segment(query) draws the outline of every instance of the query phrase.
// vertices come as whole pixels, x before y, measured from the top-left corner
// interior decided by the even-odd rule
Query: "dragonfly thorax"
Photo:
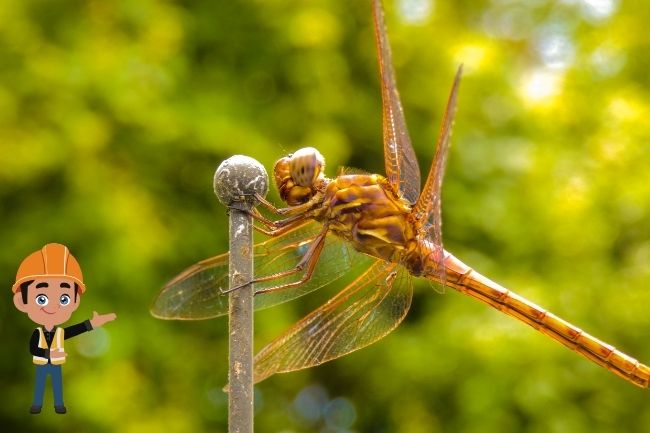
[[[282,200],[288,204],[293,206],[305,203],[314,196],[318,189],[325,179],[324,175],[325,159],[316,148],[306,147],[280,159],[276,163],[274,169],[274,178]]]

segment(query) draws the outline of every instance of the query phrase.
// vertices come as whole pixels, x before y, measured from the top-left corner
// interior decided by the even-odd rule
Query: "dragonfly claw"
[[[243,283],[234,287],[229,288],[225,290],[221,289],[219,289],[220,294],[224,295],[228,295],[233,292],[251,284],[252,284],[256,281],[252,280],[245,283]]]

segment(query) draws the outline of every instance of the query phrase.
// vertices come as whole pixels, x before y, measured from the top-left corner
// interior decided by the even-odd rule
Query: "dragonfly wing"
[[[409,135],[396,83],[391,51],[386,30],[382,5],[380,0],[374,0],[373,5],[376,40],[381,80],[383,123],[383,132],[385,167],[387,179],[412,205],[417,201],[420,190],[420,172],[416,156]]]
[[[427,239],[431,241],[432,248],[437,257],[437,269],[433,270],[444,287],[445,275],[444,256],[442,232],[441,197],[443,179],[450,142],[456,106],[458,90],[462,73],[462,64],[458,70],[447,102],[432,164],[421,195],[412,210],[418,228],[426,233]]]
[[[449,95],[442,122],[439,134],[434,157],[428,176],[421,195],[413,208],[413,215],[415,215],[417,221],[424,225],[430,220],[437,229],[440,229],[441,215],[441,197],[442,185],[446,163],[447,156],[449,149],[456,107],[458,90],[462,73],[462,64],[456,74],[452,88]],[[433,240],[442,240],[437,238]]]
[[[217,317],[228,313],[228,296],[221,292],[229,288],[228,268],[229,254],[225,253],[202,261],[186,269],[164,286],[151,307],[151,312],[156,318],[197,320]],[[255,297],[255,308],[260,309],[291,300],[317,289],[341,277],[353,266],[361,266],[369,259],[353,250],[348,244],[332,235],[328,235],[312,279],[297,287],[279,291],[260,294]],[[310,221],[280,236],[271,238],[254,246],[254,270],[256,276],[264,276],[291,269],[299,262],[313,240],[322,230],[322,225],[314,221]],[[288,277],[255,284],[257,290],[297,280],[303,274],[297,273]]]
[[[225,253],[205,260],[187,268],[164,286],[152,304],[150,311],[153,316],[162,319],[175,319],[179,320],[206,319],[226,314],[228,309],[228,298],[219,292],[228,288],[228,276],[229,254]]]
[[[412,295],[412,283],[408,271],[400,265],[375,259],[375,263],[365,272],[333,298],[297,323],[281,336],[260,351],[255,358],[254,379],[256,383],[273,374],[308,368],[340,357],[371,344],[382,338],[398,326],[405,316],[410,306]]]

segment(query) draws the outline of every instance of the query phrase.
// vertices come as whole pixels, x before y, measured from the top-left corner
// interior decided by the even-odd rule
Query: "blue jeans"
[[[47,375],[51,376],[54,399],[54,406],[64,406],[63,397],[62,372],[61,365],[44,364],[46,365],[36,365],[36,380],[34,389],[33,406],[42,406],[46,379]]]

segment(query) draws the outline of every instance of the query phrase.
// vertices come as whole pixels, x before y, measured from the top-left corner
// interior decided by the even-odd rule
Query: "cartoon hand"
[[[52,350],[50,353],[50,358],[65,358],[67,357],[67,353],[62,349],[55,349],[57,350]]]
[[[103,325],[108,322],[112,321],[116,319],[116,314],[114,313],[110,313],[102,315],[99,314],[95,311],[94,310],[92,319],[90,319],[90,322],[93,328],[101,327]]]

